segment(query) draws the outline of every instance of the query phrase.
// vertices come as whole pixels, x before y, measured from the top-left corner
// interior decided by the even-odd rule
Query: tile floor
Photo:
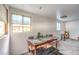
[[[64,54],[65,55],[79,55],[79,41],[70,39],[68,39],[65,41],[61,40],[59,43],[58,50],[59,48],[60,52]]]

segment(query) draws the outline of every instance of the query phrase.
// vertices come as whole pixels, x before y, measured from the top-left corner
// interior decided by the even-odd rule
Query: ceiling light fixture
[[[67,16],[65,15],[63,16],[59,17],[61,18],[67,18]]]

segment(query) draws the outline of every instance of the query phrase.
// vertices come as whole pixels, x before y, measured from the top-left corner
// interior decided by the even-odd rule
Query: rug
[[[38,48],[36,51],[36,55],[63,55],[63,54],[59,52],[59,50],[53,47],[48,48],[47,49],[45,48]]]

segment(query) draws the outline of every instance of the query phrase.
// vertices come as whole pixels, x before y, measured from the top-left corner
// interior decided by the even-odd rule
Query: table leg
[[[36,55],[36,46],[34,49],[34,55]]]
[[[58,42],[56,39],[56,47],[57,49]]]

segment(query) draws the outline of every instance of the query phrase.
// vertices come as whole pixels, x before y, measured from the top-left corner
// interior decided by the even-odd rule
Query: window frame
[[[3,29],[4,33],[1,35],[0,36],[1,37],[5,35],[6,31],[6,26],[5,22],[0,20],[0,22],[3,22],[4,24],[4,28],[3,26],[4,30]]]
[[[11,20],[12,32],[15,33],[19,33],[26,32],[30,32],[31,30],[31,17],[18,14],[12,13],[11,14]],[[20,32],[13,32],[13,25],[12,20],[13,22],[12,15],[17,15],[22,16],[22,31]],[[23,18],[24,17],[29,17],[30,19],[30,25],[29,23],[30,27],[30,31],[24,31],[23,27],[24,29]]]
[[[0,36],[0,39],[5,36],[5,35],[8,34],[8,10],[7,7],[4,5],[1,6],[4,7],[2,8],[4,10],[4,13],[5,13],[5,19],[0,20],[1,21],[4,23],[4,34],[3,34]],[[4,9],[3,8],[4,8]]]

